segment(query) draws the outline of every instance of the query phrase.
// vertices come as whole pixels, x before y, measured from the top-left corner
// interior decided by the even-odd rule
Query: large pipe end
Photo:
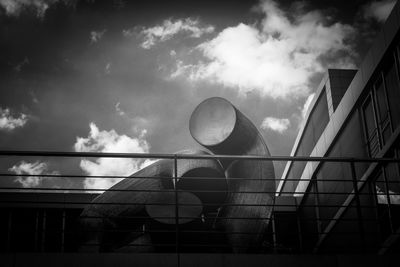
[[[189,127],[192,137],[200,144],[206,147],[218,145],[226,140],[234,130],[236,122],[236,110],[230,102],[220,97],[213,97],[205,100],[196,107],[190,118]]]

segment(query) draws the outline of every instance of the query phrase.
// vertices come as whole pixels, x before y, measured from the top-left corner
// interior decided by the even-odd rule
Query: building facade
[[[302,217],[313,219],[309,222],[303,221],[303,226],[309,233],[306,246],[310,251],[332,252],[336,246],[338,252],[351,251],[358,252],[365,251],[383,253],[391,251],[400,245],[397,238],[399,231],[400,179],[398,162],[385,162],[351,161],[355,158],[399,158],[400,108],[400,89],[399,74],[400,68],[399,37],[400,7],[397,3],[363,61],[358,71],[350,70],[328,70],[317,91],[312,104],[309,109],[292,151],[292,156],[326,157],[346,159],[350,162],[317,162],[313,161],[301,162],[291,162],[287,164],[278,186],[277,191],[280,196],[291,195],[295,196],[299,204]]]

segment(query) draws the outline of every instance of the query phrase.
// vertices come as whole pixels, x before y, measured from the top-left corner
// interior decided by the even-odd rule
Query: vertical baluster
[[[175,153],[174,158],[174,183],[175,203],[175,226],[176,224],[175,231],[175,236],[176,240],[175,245],[177,257],[177,265],[180,266],[180,254],[179,250],[180,246],[179,241],[179,213],[178,215],[179,209],[177,184],[178,180],[177,161],[177,156]]]
[[[9,252],[11,252],[11,246],[12,230],[12,211],[10,208],[8,215],[8,224],[7,241],[7,246],[6,250]]]
[[[350,163],[352,180],[353,182],[353,190],[355,195],[355,199],[357,207],[357,212],[358,228],[360,236],[362,247],[362,248],[365,252],[365,233],[364,228],[362,215],[361,204],[358,187],[358,183],[356,175],[355,165],[353,160],[351,160]]]
[[[66,217],[66,213],[65,208],[62,212],[62,221],[61,238],[61,252],[64,252],[65,250],[65,233]]]
[[[314,196],[314,199],[316,219],[317,229],[318,239],[321,239],[322,237],[322,224],[320,218],[320,208],[319,197],[318,182],[316,179],[312,187],[314,188],[313,192]]]
[[[39,251],[39,210],[37,210],[35,214],[36,214],[35,223],[35,234],[34,247],[34,251],[37,252]]]
[[[44,252],[45,250],[45,246],[46,230],[46,212],[47,211],[43,210],[43,215],[42,226],[42,230],[41,247],[41,252]]]
[[[296,213],[297,227],[298,235],[299,251],[302,252],[303,252],[303,242],[302,235],[301,222],[299,214],[299,207],[297,201],[297,199],[294,199],[295,203]]]
[[[272,209],[271,212],[272,228],[273,246],[273,250],[275,254],[278,252],[277,249],[277,237],[276,228],[275,211],[276,201],[276,197],[273,197]]]

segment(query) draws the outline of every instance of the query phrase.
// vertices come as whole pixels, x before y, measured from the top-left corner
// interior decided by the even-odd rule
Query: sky
[[[200,102],[210,97],[219,96],[228,99],[257,126],[264,138],[272,155],[289,155],[307,109],[321,79],[328,68],[357,69],[395,3],[394,0],[369,1],[296,1],[252,0],[233,1],[223,0],[182,1],[66,0],[0,0],[0,150],[25,150],[148,153],[172,153],[186,149],[199,147],[190,135],[188,127],[191,113]],[[149,164],[152,160],[53,158],[9,158],[0,160],[1,172],[22,175],[56,174],[105,175],[128,175]],[[58,179],[30,177],[3,178],[0,185],[9,187],[108,188],[119,179]],[[275,162],[276,176],[280,178],[285,162]]]

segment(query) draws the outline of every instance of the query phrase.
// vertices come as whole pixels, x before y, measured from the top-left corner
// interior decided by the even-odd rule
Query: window
[[[381,134],[381,140],[383,146],[391,136],[391,128],[389,114],[389,109],[388,104],[385,87],[381,76],[380,76],[374,86],[376,97],[376,105],[379,130]]]
[[[387,96],[389,102],[390,116],[393,130],[400,125],[400,91],[399,80],[394,59],[392,57],[388,63],[384,70],[384,75],[385,85]]]
[[[379,151],[388,141],[395,129],[400,126],[400,86],[399,77],[400,47],[399,50],[386,56],[382,62],[384,63],[381,71],[377,72],[370,86],[370,91],[366,98],[362,107],[362,111],[364,122],[364,128],[365,132],[367,149],[371,157],[376,156]]]
[[[369,154],[372,158],[373,157],[379,152],[379,147],[380,149],[378,130],[376,124],[376,120],[374,114],[374,107],[371,95],[370,95],[366,100],[363,105],[362,109],[363,113],[364,124],[366,137],[366,141],[368,149]]]

